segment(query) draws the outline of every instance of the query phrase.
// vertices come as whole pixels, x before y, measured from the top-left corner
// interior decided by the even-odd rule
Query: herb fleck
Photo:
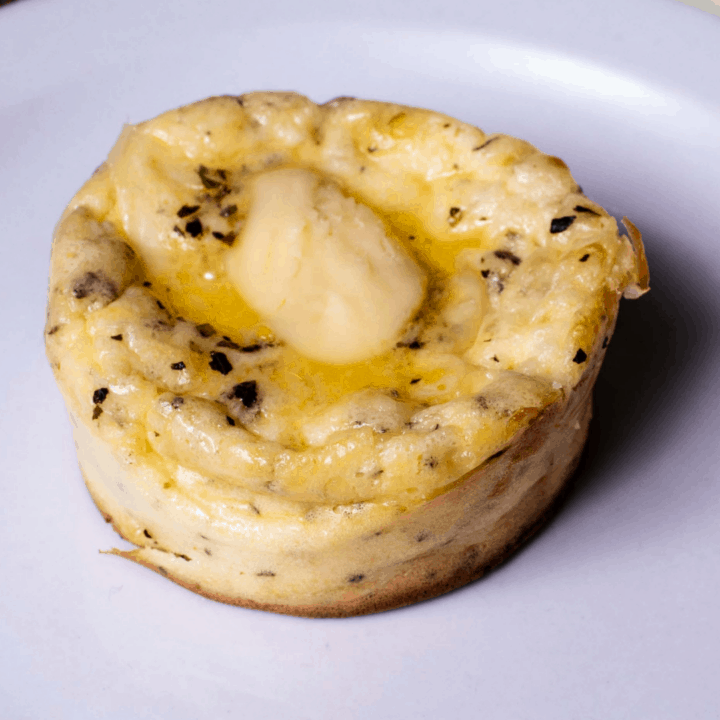
[[[576,218],[576,216],[562,216],[564,217],[556,218],[552,219],[551,223],[550,232],[552,234],[556,234],[562,232],[566,230],[572,225]]]
[[[191,206],[183,205],[177,213],[177,217],[183,218],[187,217],[193,214],[199,210],[200,206],[198,205]]]
[[[207,338],[213,336],[216,332],[215,328],[211,324],[207,323],[202,323],[204,324],[197,325],[196,328],[197,331],[202,337]]]
[[[494,255],[498,258],[502,260],[506,260],[510,262],[516,266],[520,264],[521,260],[518,256],[511,252],[506,250],[499,250],[494,252]]]
[[[456,225],[462,218],[462,209],[459,207],[452,207],[449,209],[448,222],[452,226]]]
[[[220,241],[229,246],[232,246],[237,236],[235,232],[230,232],[224,235],[220,233],[213,232],[213,236]]]
[[[221,347],[235,350],[239,350],[240,346],[236,343],[228,339],[223,339],[216,344],[216,347]]]
[[[254,379],[249,381],[245,381],[234,386],[232,392],[232,397],[239,399],[246,408],[252,407],[257,401],[258,396],[257,387],[257,383]]]
[[[491,143],[495,141],[500,138],[497,136],[490,138],[484,142],[480,145],[474,148],[473,149],[474,152],[477,151],[484,149],[486,147]]]
[[[206,189],[214,189],[220,187],[221,182],[213,179],[209,177],[210,170],[204,165],[200,165],[197,172],[203,185]]]
[[[487,462],[494,460],[502,456],[508,449],[509,448],[505,448],[495,453],[487,458]]]
[[[72,292],[75,298],[79,299],[83,299],[90,295],[98,294],[104,296],[113,300],[117,298],[119,293],[114,283],[110,280],[102,273],[87,272],[74,283]]]
[[[214,352],[210,351],[211,359],[209,364],[210,368],[224,375],[229,374],[233,368],[226,355],[221,352]]]
[[[195,219],[188,222],[185,227],[185,230],[194,238],[198,237],[203,232],[203,228],[202,224],[199,219]]]
[[[590,208],[585,207],[580,205],[578,205],[574,207],[574,211],[578,212],[591,214],[597,216],[601,215],[600,214]]]

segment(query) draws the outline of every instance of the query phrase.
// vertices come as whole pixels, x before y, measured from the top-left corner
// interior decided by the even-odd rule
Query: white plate
[[[0,421],[4,466],[1,510],[0,718],[28,718],[374,718],[711,718],[720,712],[716,681],[720,658],[718,434],[720,323],[718,232],[720,225],[720,20],[671,0],[467,2],[463,0],[340,2],[247,2],[22,0],[0,8],[0,203],[2,207],[2,411]],[[297,89],[319,101],[348,94],[432,107],[494,131],[514,133],[566,160],[587,194],[618,215],[627,214],[644,232],[653,280],[650,296],[622,306],[620,324],[598,387],[597,417],[586,464],[570,499],[554,523],[511,561],[485,579],[440,599],[381,615],[338,621],[301,620],[229,607],[198,597],[133,564],[97,552],[121,543],[93,507],[76,467],[69,423],[43,354],[41,336],[51,231],[66,202],[105,155],[125,121],[136,122],[176,105],[218,93],[237,93],[253,89]]]

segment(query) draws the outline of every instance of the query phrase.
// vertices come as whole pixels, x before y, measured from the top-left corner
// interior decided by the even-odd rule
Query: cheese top
[[[413,504],[441,492],[507,444],[547,406],[570,393],[611,330],[618,295],[645,290],[642,268],[628,239],[619,235],[615,220],[583,195],[564,164],[520,140],[484,132],[438,113],[383,103],[341,99],[319,106],[296,94],[257,93],[244,96],[212,98],[125,128],[108,159],[72,201],[57,230],[52,262],[47,350],[74,411],[117,447],[119,456],[154,467],[168,491],[213,497],[248,508],[278,509],[374,501]]]

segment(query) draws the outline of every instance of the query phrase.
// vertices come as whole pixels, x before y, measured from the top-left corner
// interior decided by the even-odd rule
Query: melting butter
[[[327,363],[340,364],[359,362],[387,351],[395,344],[422,301],[426,284],[424,272],[404,248],[387,234],[384,224],[368,207],[345,195],[336,184],[311,171],[300,169],[280,169],[261,174],[254,179],[250,209],[241,237],[226,257],[226,272],[244,299],[281,338],[307,357]]]

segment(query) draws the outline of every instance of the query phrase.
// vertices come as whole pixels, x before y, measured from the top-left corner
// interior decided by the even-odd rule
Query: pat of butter
[[[308,170],[281,169],[264,173],[255,179],[252,189],[252,203],[241,238],[227,255],[226,269],[230,278],[248,304],[260,314],[277,335],[307,357],[327,363],[342,364],[361,361],[389,350],[399,337],[422,300],[425,287],[424,273],[401,245],[387,236],[383,223],[369,208],[344,195],[335,184]]]

